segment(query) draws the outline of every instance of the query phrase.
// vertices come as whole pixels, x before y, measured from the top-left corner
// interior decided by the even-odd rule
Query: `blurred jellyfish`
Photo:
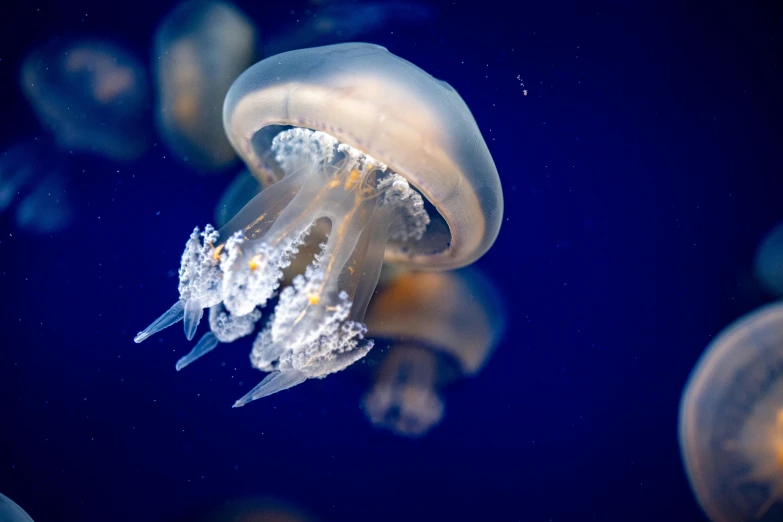
[[[147,149],[147,87],[144,67],[134,56],[113,43],[95,40],[73,40],[57,38],[41,46],[28,55],[22,66],[21,75],[22,90],[43,127],[52,132],[61,147],[91,153],[117,161],[127,161],[139,157]]]
[[[316,522],[316,518],[300,507],[280,500],[271,500],[264,498],[246,498],[230,502],[228,506],[209,513],[205,516],[195,518],[199,522],[224,522],[228,521],[235,522]]]
[[[759,281],[766,290],[774,295],[779,296],[783,295],[783,222],[771,230],[764,239],[757,250],[755,260],[755,270],[756,276]]]
[[[383,261],[432,270],[446,270],[468,265],[484,254],[494,242],[502,221],[503,200],[499,178],[487,146],[467,106],[452,87],[382,48],[371,44],[352,43],[288,52],[260,62],[241,75],[228,91],[223,120],[231,143],[255,176],[271,183],[218,232],[208,225],[203,232],[196,228],[187,243],[180,270],[180,301],[134,339],[138,342],[184,318],[186,336],[191,340],[205,308],[224,306],[228,322],[243,320],[276,294],[284,273],[317,220],[329,219],[329,235],[316,260],[281,293],[273,316],[254,342],[250,360],[255,368],[272,373],[234,405],[238,406],[306,381],[342,370],[365,355],[373,345],[365,339],[364,313],[377,283]]]
[[[157,122],[162,139],[177,157],[185,160],[196,169],[205,172],[220,170],[231,164],[236,158],[235,152],[225,136],[222,125],[222,107],[225,96],[233,81],[255,61],[257,32],[254,25],[238,8],[227,2],[192,0],[178,5],[162,22],[155,36],[156,83],[158,92]]]
[[[679,441],[686,471],[698,501],[710,519],[716,522],[730,522],[744,520],[783,520],[783,381],[783,303],[775,303],[761,308],[737,320],[710,343],[690,375],[681,400],[679,422]]]
[[[411,2],[343,2],[331,3],[316,10],[304,18],[294,27],[285,27],[263,43],[264,54],[269,56],[294,49],[348,41],[367,35],[371,35],[392,23],[401,23],[407,26],[424,23],[430,20],[432,15],[429,7]]]
[[[18,230],[35,234],[48,234],[63,230],[70,224],[73,214],[73,209],[68,190],[68,158],[53,151],[51,146],[39,140],[33,140],[15,145],[0,155],[0,216],[6,212],[13,212],[15,225]]]
[[[158,93],[157,123],[163,140],[176,156],[203,173],[222,171],[234,162],[237,156],[222,130],[222,107],[227,92],[233,81],[261,55],[258,30],[252,21],[240,10],[229,2],[202,0],[189,0],[178,5],[162,22],[155,36],[156,82]],[[409,24],[428,20],[431,13],[428,8],[406,3],[373,3],[338,2],[317,9],[296,26],[284,25],[262,44],[263,54],[267,56],[299,48],[347,40],[362,34],[371,34],[389,22],[398,20]]]
[[[453,272],[430,272],[404,273],[396,277],[377,293],[369,307],[365,319],[369,335],[389,342],[390,348],[374,366],[374,383],[363,399],[363,409],[372,423],[405,436],[422,436],[440,421],[445,411],[439,389],[460,377],[477,375],[486,363],[503,332],[505,320],[500,298],[493,284],[476,269],[468,268]]]
[[[18,505],[10,499],[2,494],[0,494],[0,522],[33,522],[32,518]]]

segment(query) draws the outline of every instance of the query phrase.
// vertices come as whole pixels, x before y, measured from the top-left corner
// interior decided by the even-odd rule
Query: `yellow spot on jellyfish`
[[[690,376],[681,400],[679,422],[679,441],[686,471],[696,497],[708,517],[715,522],[731,522],[741,520],[780,520],[783,516],[783,388],[783,303],[775,303],[761,308],[744,316],[728,327],[710,343]]]
[[[391,281],[381,288],[370,304],[365,319],[369,336],[390,341],[390,347],[376,367],[373,385],[362,400],[363,409],[372,423],[401,435],[414,437],[424,435],[442,419],[445,409],[439,390],[460,377],[477,375],[486,363],[503,331],[505,319],[499,296],[492,283],[476,269],[466,268],[457,271],[403,273],[392,277]]]
[[[243,73],[230,88],[224,106],[224,125],[230,142],[253,174],[269,184],[218,232],[208,225],[202,233],[196,228],[187,243],[180,270],[180,300],[135,339],[137,343],[183,318],[187,339],[192,339],[205,308],[210,308],[210,332],[181,364],[186,365],[240,331],[246,336],[260,316],[259,310],[277,291],[284,272],[308,238],[314,223],[328,220],[328,235],[312,263],[281,292],[274,312],[252,346],[251,364],[269,375],[234,405],[238,406],[306,381],[342,370],[368,353],[374,342],[364,339],[367,330],[362,320],[384,262],[428,270],[448,270],[468,265],[485,253],[496,239],[502,219],[503,203],[499,177],[486,144],[467,106],[454,89],[378,45],[351,43],[287,52],[261,61]],[[215,245],[225,245],[216,262],[214,254]]]

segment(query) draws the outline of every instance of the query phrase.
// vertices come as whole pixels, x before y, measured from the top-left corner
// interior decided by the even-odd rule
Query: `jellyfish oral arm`
[[[242,328],[242,335],[247,335],[258,318],[253,315],[276,293],[283,275],[316,220],[327,217],[332,229],[316,260],[281,293],[275,312],[252,346],[251,362],[258,370],[274,372],[234,405],[240,406],[259,398],[296,385],[309,378],[319,378],[341,370],[367,354],[373,341],[363,341],[367,329],[361,321],[380,274],[385,246],[389,238],[407,241],[419,240],[430,222],[420,195],[400,176],[372,158],[341,143],[325,133],[295,128],[281,132],[273,141],[272,149],[286,174],[282,180],[254,198],[224,229],[227,237],[207,226],[202,234],[196,229],[187,243],[180,271],[180,301],[138,337],[142,339],[183,317],[188,338],[193,338],[204,307],[225,307],[223,322],[229,324],[251,316],[250,329]],[[216,339],[205,337],[193,351],[178,363],[178,370],[211,350],[221,339],[210,311],[210,323]]]

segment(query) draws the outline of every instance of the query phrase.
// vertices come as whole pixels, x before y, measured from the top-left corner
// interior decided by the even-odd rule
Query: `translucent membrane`
[[[284,178],[255,197],[218,233],[208,225],[202,234],[196,228],[187,243],[180,270],[180,302],[187,336],[192,337],[205,307],[221,307],[224,324],[233,324],[251,315],[250,326],[258,319],[256,307],[262,306],[277,293],[283,274],[316,221],[326,217],[331,223],[331,232],[314,262],[281,292],[275,312],[252,346],[251,361],[255,368],[273,373],[236,403],[235,407],[315,377],[322,377],[343,369],[365,355],[372,348],[372,341],[363,341],[367,329],[361,321],[379,276],[387,240],[414,241],[421,238],[429,222],[421,197],[403,178],[369,156],[343,144],[327,134],[293,127],[280,133],[273,139],[272,150],[285,172]],[[177,305],[137,337],[137,342],[178,320],[180,313]],[[209,337],[181,362],[180,368],[213,349],[216,343]],[[211,321],[212,331],[219,340],[217,323]],[[235,328],[244,336],[253,328]]]

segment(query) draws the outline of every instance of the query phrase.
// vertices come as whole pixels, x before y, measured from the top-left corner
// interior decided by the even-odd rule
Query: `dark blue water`
[[[681,465],[676,429],[678,401],[689,371],[710,339],[732,319],[770,299],[751,277],[754,250],[767,231],[783,219],[780,157],[783,78],[780,10],[752,8],[740,2],[703,5],[678,2],[454,2],[432,3],[425,24],[394,18],[361,39],[379,44],[453,86],[469,105],[498,167],[506,205],[502,229],[495,245],[476,265],[500,288],[508,326],[482,373],[445,388],[445,419],[424,437],[409,440],[370,425],[359,404],[370,380],[356,367],[233,410],[230,406],[262,376],[248,364],[249,339],[224,347],[186,371],[174,372],[174,362],[191,348],[178,325],[137,346],[132,337],[176,299],[176,272],[185,239],[194,226],[211,222],[218,197],[237,171],[201,177],[172,155],[149,128],[154,146],[138,161],[122,164],[74,152],[42,159],[69,166],[67,196],[73,204],[73,222],[55,234],[34,234],[19,229],[11,213],[0,214],[0,386],[3,408],[0,423],[0,491],[24,507],[34,520],[192,521],[243,499],[274,500],[303,508],[316,520],[442,520],[619,521],[702,520]],[[173,2],[88,2],[27,2],[2,7],[0,38],[0,145],[4,150],[30,139],[48,140],[19,90],[19,69],[27,50],[56,34],[112,37],[150,63],[153,32]],[[266,32],[272,33],[310,6],[301,1],[282,4],[237,2]]]

